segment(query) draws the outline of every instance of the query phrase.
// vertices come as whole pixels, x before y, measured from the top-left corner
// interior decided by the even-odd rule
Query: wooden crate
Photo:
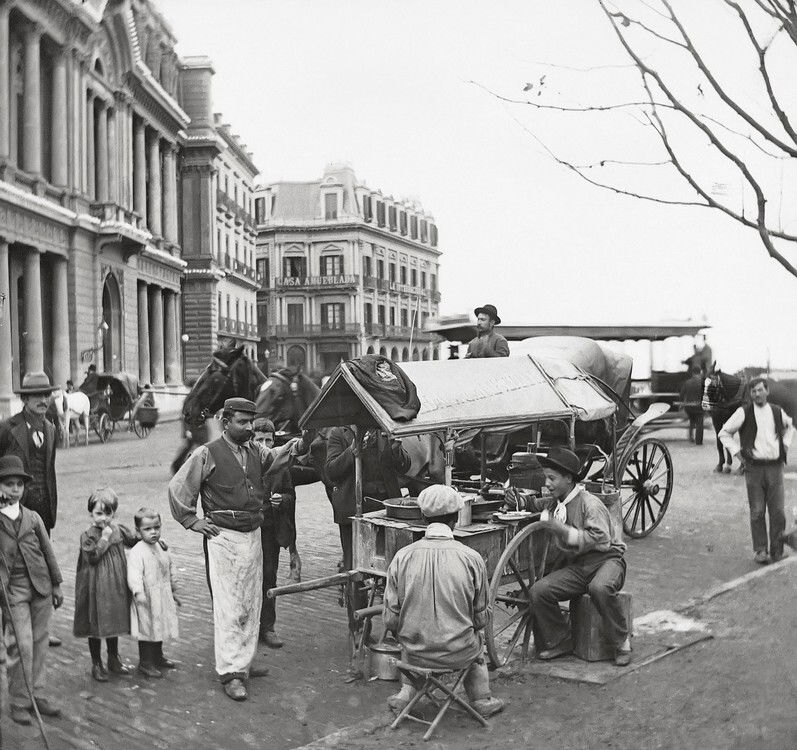
[[[577,657],[590,662],[613,659],[615,655],[615,646],[605,640],[602,630],[602,619],[588,593],[580,597],[570,601],[570,622],[574,647],[574,652]],[[629,635],[631,634],[632,622],[632,596],[626,592],[619,592],[619,597],[623,613],[627,622]]]

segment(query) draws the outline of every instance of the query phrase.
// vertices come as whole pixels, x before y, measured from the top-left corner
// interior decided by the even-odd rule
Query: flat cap
[[[437,484],[428,487],[421,491],[418,497],[418,504],[423,515],[427,517],[440,516],[460,511],[464,506],[464,501],[458,492],[450,486]]]
[[[242,412],[254,414],[256,413],[256,404],[248,399],[237,397],[226,399],[224,405],[224,410],[236,412]]]

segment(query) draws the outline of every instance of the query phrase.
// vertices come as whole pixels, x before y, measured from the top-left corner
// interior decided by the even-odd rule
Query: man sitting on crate
[[[383,621],[386,630],[394,632],[402,648],[402,659],[415,666],[429,668],[462,668],[473,662],[465,681],[465,689],[474,709],[486,718],[503,710],[504,702],[492,696],[480,632],[488,622],[487,575],[485,564],[480,554],[454,539],[453,529],[464,503],[457,491],[445,485],[434,485],[421,491],[417,501],[428,524],[424,538],[397,551],[388,569],[383,605]],[[388,706],[400,712],[416,694],[413,686],[403,681],[401,691],[388,699]]]
[[[538,658],[546,660],[572,653],[573,645],[570,629],[560,609],[559,603],[588,593],[602,619],[604,636],[615,648],[615,665],[626,666],[631,662],[631,649],[627,624],[618,596],[625,579],[624,543],[621,539],[621,530],[612,524],[609,512],[603,502],[575,482],[582,468],[576,454],[565,448],[550,448],[547,457],[540,457],[550,495],[532,499],[529,510],[542,510],[542,520],[562,554],[557,569],[540,579],[531,588],[532,613],[535,626],[535,637],[541,637],[544,643],[536,644]]]

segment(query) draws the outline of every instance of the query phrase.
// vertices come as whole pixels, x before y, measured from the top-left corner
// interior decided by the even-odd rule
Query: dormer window
[[[381,201],[377,201],[376,208],[377,223],[379,227],[384,227],[386,223],[385,218],[385,204]]]
[[[410,221],[410,237],[413,239],[417,239],[418,235],[418,221],[416,216],[411,216]]]
[[[370,196],[365,195],[367,196],[363,196],[363,216],[365,221],[371,221],[373,217],[372,213],[371,200]]]
[[[408,230],[407,219],[407,215],[405,211],[401,211],[399,215],[399,225],[400,233],[406,236]]]
[[[389,224],[389,228],[392,232],[397,230],[397,211],[395,206],[390,206],[388,209]]]
[[[324,196],[324,218],[327,220],[338,218],[338,197],[336,193],[326,193]]]

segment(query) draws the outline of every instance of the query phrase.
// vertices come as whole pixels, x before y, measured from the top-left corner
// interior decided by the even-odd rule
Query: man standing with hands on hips
[[[257,648],[262,601],[263,559],[260,530],[264,519],[264,503],[268,502],[262,480],[265,475],[277,473],[287,466],[303,445],[301,437],[294,439],[279,448],[270,449],[252,444],[253,422],[256,410],[254,402],[241,398],[226,399],[222,415],[223,431],[221,437],[195,450],[169,483],[168,491],[172,514],[184,527],[203,535],[208,579],[213,603],[215,663],[226,695],[235,701],[247,700],[246,680],[251,677],[264,676],[268,670],[250,668]],[[197,502],[201,498],[203,518],[197,516]]]
[[[743,463],[750,513],[750,522],[755,562],[763,565],[780,560],[784,556],[783,537],[785,526],[783,474],[787,451],[795,434],[792,419],[777,405],[768,403],[769,389],[766,378],[758,377],[750,381],[747,387],[752,403],[739,407],[730,417],[720,431],[718,437],[726,449]],[[769,538],[767,534],[766,517],[769,513]]]

